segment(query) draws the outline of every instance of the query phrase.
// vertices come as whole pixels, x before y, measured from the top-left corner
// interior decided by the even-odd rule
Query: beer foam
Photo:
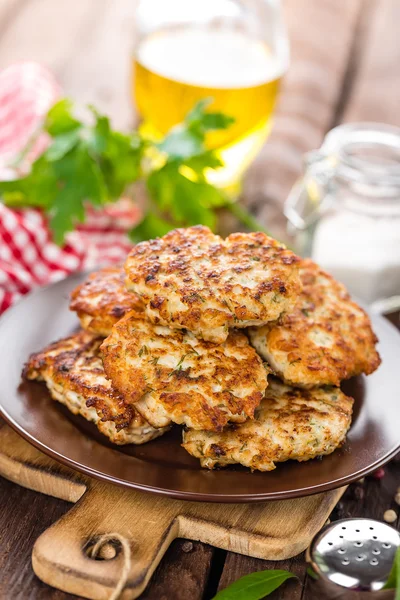
[[[152,34],[143,40],[138,49],[137,56],[138,62],[147,69],[163,77],[191,85],[213,88],[231,89],[257,86],[281,77],[286,67],[283,60],[273,54],[267,44],[259,40],[252,39],[244,32],[224,29],[212,29],[200,26],[177,29],[167,29]]]

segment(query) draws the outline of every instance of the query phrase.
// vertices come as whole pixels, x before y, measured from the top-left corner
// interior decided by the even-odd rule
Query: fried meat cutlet
[[[113,325],[125,314],[133,309],[141,313],[144,307],[138,295],[132,291],[128,291],[125,286],[125,273],[122,267],[107,267],[89,275],[86,280],[72,291],[71,296],[70,309],[76,312],[81,323],[82,328],[92,333],[105,337],[110,333]]]
[[[227,337],[230,328],[244,328],[252,325],[258,326],[277,319],[283,312],[291,309],[294,305],[301,288],[297,264],[299,259],[282,244],[262,233],[234,233],[224,240],[202,225],[184,229],[178,229],[170,232],[161,238],[140,243],[133,248],[126,261],[127,286],[140,295],[144,302],[147,315],[155,323],[174,328],[185,328],[204,340],[222,343]]]
[[[131,404],[155,427],[165,427],[173,422],[186,425],[195,429],[220,430],[230,421],[241,422],[252,416],[262,397],[267,385],[266,368],[244,334],[234,329],[223,344],[217,345],[196,338],[192,333],[152,324],[133,312],[126,315],[113,328],[111,335],[102,343],[101,350],[105,371],[115,387],[122,395],[127,404]]]
[[[300,274],[303,286],[303,290],[294,309],[280,317],[276,323],[270,323],[259,328],[252,328],[248,331],[251,342],[258,352],[271,366],[274,371],[287,383],[305,388],[324,385],[339,385],[341,381],[362,373],[369,374],[378,368],[381,360],[375,346],[378,341],[371,327],[369,317],[351,298],[344,287],[312,261],[307,259],[300,263]]]
[[[100,431],[116,444],[142,444],[163,434],[167,430],[153,428],[133,407],[125,405],[121,396],[112,386],[111,382],[106,378],[99,352],[102,339],[82,331],[67,338],[54,343],[43,350],[31,356],[24,369],[24,375],[27,379],[45,382],[53,399],[57,400],[66,406],[74,414],[79,414],[96,425]]]
[[[310,390],[303,390],[287,386],[269,377],[269,384],[264,399],[256,410],[254,419],[239,425],[228,426],[223,432],[197,431],[190,429],[183,432],[183,447],[193,456],[200,459],[201,466],[211,469],[215,466],[224,466],[237,463],[254,470],[269,471],[275,469],[275,463],[289,460],[306,461],[322,455],[330,454],[343,443],[351,422],[353,399],[344,395],[338,387],[317,388]]]

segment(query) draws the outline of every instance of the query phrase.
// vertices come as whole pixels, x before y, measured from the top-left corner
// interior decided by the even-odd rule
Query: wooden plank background
[[[269,227],[277,229],[283,226],[281,211],[282,204],[295,179],[301,174],[303,153],[319,146],[326,132],[340,122],[370,120],[400,125],[399,99],[400,95],[400,37],[397,30],[400,17],[400,0],[283,0],[291,44],[291,66],[285,79],[271,136],[257,159],[247,173],[244,184],[243,199]],[[135,43],[135,12],[138,0],[0,0],[0,68],[20,60],[36,60],[51,68],[68,95],[83,103],[90,102],[111,115],[116,127],[129,127],[135,120],[130,94],[130,56]],[[177,540],[171,547],[142,598],[149,600],[208,600],[219,590],[246,573],[267,568],[288,568],[299,574],[299,580],[290,582],[269,597],[273,600],[321,600],[322,594],[306,576],[304,556],[276,564],[226,553],[201,544]],[[28,491],[2,480],[0,486],[0,598],[6,600],[66,600],[73,597],[47,587],[34,577],[30,564],[31,547],[37,536],[69,508],[68,503]],[[400,483],[400,464],[393,461],[384,480],[368,479],[364,486],[351,486],[331,517],[364,516],[380,518],[388,507],[397,508],[393,501],[394,492]],[[355,600],[359,595],[343,592],[342,599]]]

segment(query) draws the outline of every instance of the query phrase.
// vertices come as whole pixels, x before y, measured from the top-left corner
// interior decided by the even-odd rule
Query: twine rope
[[[105,534],[100,537],[91,549],[90,556],[94,559],[101,556],[101,551],[106,545],[116,540],[120,541],[124,561],[120,576],[116,586],[109,598],[109,600],[118,600],[120,597],[126,584],[132,564],[131,557],[131,550],[130,545],[124,537],[117,533],[112,533],[110,534]]]

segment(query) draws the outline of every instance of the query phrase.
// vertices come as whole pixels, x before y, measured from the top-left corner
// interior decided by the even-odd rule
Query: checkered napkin
[[[61,248],[53,243],[45,216],[40,210],[32,209],[16,210],[8,208],[0,202],[0,314],[19,298],[35,287],[59,280],[74,272],[122,262],[131,246],[126,233],[139,218],[138,209],[128,198],[124,198],[100,211],[89,208],[86,222],[67,236],[65,245]],[[40,64],[25,62],[8,67],[0,72],[0,179],[14,179],[16,174],[12,167],[13,161],[40,128],[43,119],[48,110],[61,95],[61,89],[51,73]],[[37,137],[24,160],[21,170],[29,170],[29,164],[47,147],[48,139],[45,133]]]

